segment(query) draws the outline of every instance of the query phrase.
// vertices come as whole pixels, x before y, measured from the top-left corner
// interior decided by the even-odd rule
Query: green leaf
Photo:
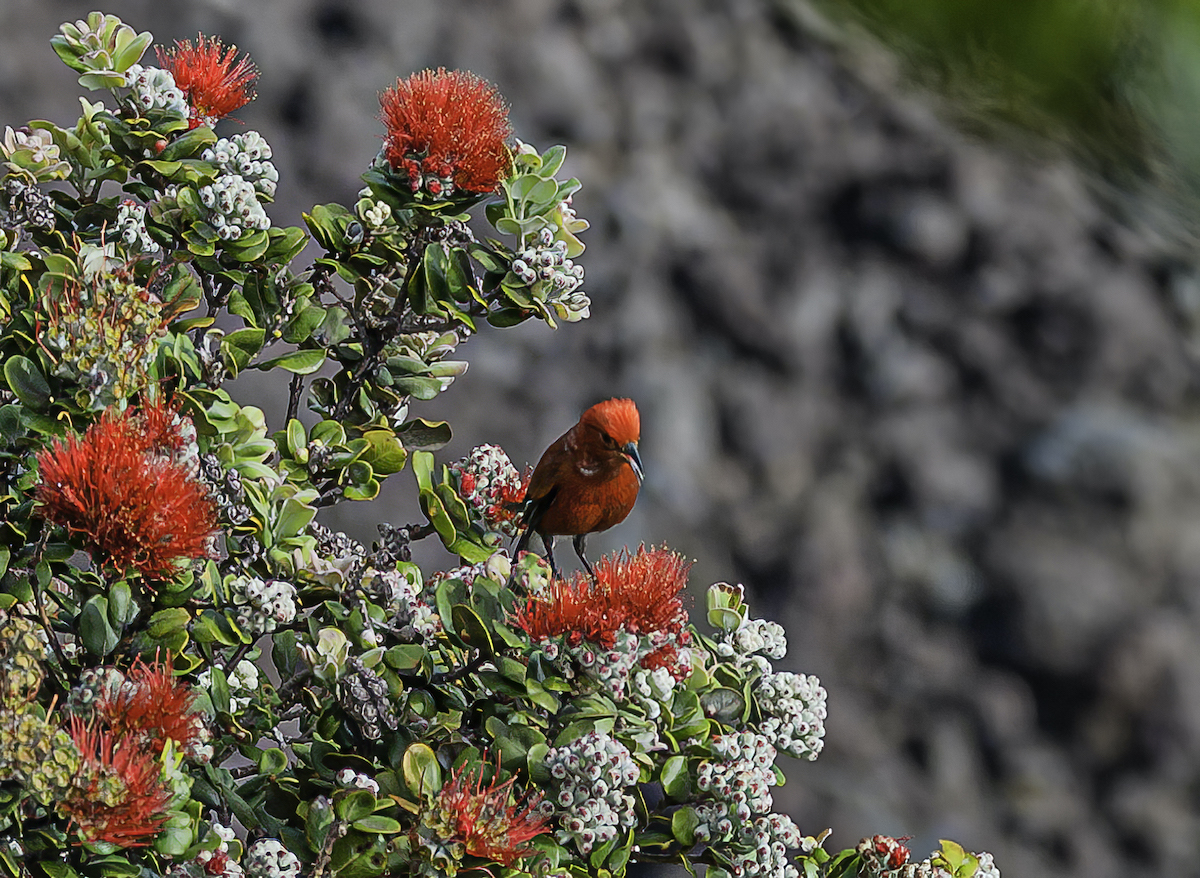
[[[46,379],[33,361],[23,356],[18,355],[9,358],[4,366],[3,372],[8,387],[22,403],[36,410],[43,410],[49,403],[51,398],[50,389]]]
[[[742,615],[735,610],[723,607],[714,607],[707,610],[707,621],[713,628],[726,631],[734,631],[739,627],[742,621]]]
[[[370,833],[391,834],[399,833],[402,829],[402,825],[394,819],[386,816],[374,814],[352,822],[352,827],[357,830]]]
[[[406,449],[412,452],[427,452],[440,449],[449,442],[452,437],[452,432],[449,424],[444,421],[429,421],[421,418],[417,418],[405,423],[397,429],[396,434]]]
[[[108,620],[114,629],[119,630],[131,622],[136,617],[138,609],[133,600],[132,589],[128,583],[122,580],[115,583],[108,589]]]
[[[402,758],[402,772],[406,784],[413,795],[422,798],[436,794],[442,788],[442,773],[434,752],[427,744],[416,742],[409,746],[405,751]]]
[[[49,878],[79,878],[79,873],[65,863],[50,861],[43,861],[38,864],[40,869],[46,873]],[[18,873],[14,870],[13,874],[25,874],[25,870],[23,869]]]
[[[258,752],[258,773],[270,777],[280,774],[287,770],[288,764],[287,754],[277,747],[268,747]]]
[[[661,782],[665,793],[670,799],[681,800],[686,796],[689,784],[689,780],[686,768],[686,758],[681,755],[673,755],[666,760],[661,771]]]
[[[385,476],[401,471],[404,467],[407,460],[408,454],[400,440],[389,430],[368,430],[362,435],[371,445],[363,455],[363,460],[369,463],[375,473]]]
[[[495,651],[491,636],[481,618],[470,607],[463,605],[457,605],[452,608],[452,623],[455,632],[464,643],[478,650],[482,655],[489,656],[494,655]]]
[[[158,161],[173,161],[179,159],[195,157],[206,147],[216,142],[217,136],[211,127],[203,125],[190,130],[171,141],[156,157]]]
[[[221,344],[222,350],[231,366],[234,377],[240,372],[245,369],[262,348],[265,337],[265,330],[261,328],[248,327],[231,332],[223,338]]]
[[[104,596],[96,595],[89,599],[84,605],[79,617],[80,635],[85,647],[95,656],[102,657],[112,652],[119,640],[119,636],[108,621],[108,601]]]
[[[293,351],[260,363],[256,364],[256,368],[265,371],[277,367],[296,374],[307,375],[317,371],[324,363],[327,354],[324,350],[305,349]]]
[[[243,263],[257,262],[266,252],[270,244],[270,240],[265,231],[256,229],[242,234],[236,241],[228,241],[223,244],[223,248],[228,255]]]
[[[432,476],[434,465],[434,458],[432,454],[426,451],[417,451],[412,454],[412,468],[419,490],[423,492],[432,492]]]
[[[353,822],[364,818],[373,813],[377,803],[373,794],[367,790],[355,790],[346,793],[343,797],[334,800],[334,811],[340,819],[349,822]]]
[[[284,228],[272,228],[268,230],[270,244],[264,256],[266,261],[275,264],[286,264],[291,262],[307,244],[308,236],[302,228],[293,226]]]
[[[686,848],[690,848],[695,842],[695,833],[700,823],[698,815],[695,809],[689,806],[678,809],[672,814],[671,823],[672,834],[676,841]]]

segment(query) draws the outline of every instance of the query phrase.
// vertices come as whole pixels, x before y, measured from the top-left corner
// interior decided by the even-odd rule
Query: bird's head
[[[579,423],[586,433],[608,451],[625,458],[640,482],[645,475],[638,451],[638,442],[640,438],[640,415],[632,399],[607,399],[591,407],[582,416]]]

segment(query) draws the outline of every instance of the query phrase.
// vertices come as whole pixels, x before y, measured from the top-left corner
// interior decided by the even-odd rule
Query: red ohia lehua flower
[[[429,824],[441,842],[461,843],[467,855],[497,862],[507,867],[535,852],[529,843],[534,837],[547,831],[548,817],[539,813],[540,794],[529,795],[522,800],[514,797],[512,788],[516,778],[499,783],[495,780],[484,784],[484,764],[478,763],[472,767],[462,766],[449,779],[433,801]]]
[[[194,46],[191,41],[176,41],[174,49],[157,49],[159,63],[172,74],[177,87],[183,92],[193,112],[189,128],[214,123],[246,105],[255,97],[253,86],[258,76],[258,70],[247,57],[237,58],[237,46],[226,47],[219,38],[199,35]]]
[[[96,702],[95,711],[97,718],[120,738],[140,738],[152,752],[161,753],[166,740],[171,738],[186,751],[203,744],[207,737],[202,712],[194,709],[196,694],[191,687],[176,680],[168,663],[160,660],[148,665],[139,657],[126,673],[126,681],[114,694],[108,691]]]
[[[162,779],[162,768],[156,756],[135,737],[121,737],[76,717],[71,720],[70,734],[83,759],[83,764],[72,789],[59,804],[60,809],[69,817],[83,840],[90,843],[108,842],[122,848],[146,845],[157,835],[166,819],[166,810],[173,796]]]
[[[616,634],[622,630],[638,635],[667,634],[679,636],[682,644],[687,633],[682,630],[689,620],[680,595],[686,585],[690,565],[679,555],[663,547],[647,549],[642,545],[632,557],[626,549],[614,555],[602,557],[595,567],[595,579],[578,573],[569,580],[555,580],[544,596],[531,598],[515,614],[515,622],[535,640],[566,636],[569,645],[575,646],[584,641],[608,648],[614,644]],[[670,658],[651,653],[642,661],[645,667],[669,666]]]
[[[509,168],[510,156],[506,142],[512,131],[506,106],[494,86],[471,72],[439,70],[425,70],[399,81],[380,95],[382,118],[386,128],[384,155],[391,168],[406,177],[413,192],[425,191],[437,198],[448,198],[457,190],[478,194],[493,192]]]
[[[216,527],[215,505],[187,465],[175,459],[184,444],[173,408],[159,403],[145,404],[140,413],[130,409],[117,413],[110,409],[82,436],[55,442],[37,455],[41,478],[36,490],[42,517],[85,539],[97,563],[123,571],[131,568],[152,579],[170,578],[180,560],[207,557],[209,540]]]

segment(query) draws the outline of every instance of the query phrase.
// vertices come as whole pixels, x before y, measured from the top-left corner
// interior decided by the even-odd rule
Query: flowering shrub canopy
[[[492,445],[451,466],[434,463],[452,428],[409,412],[449,388],[467,367],[457,353],[484,321],[502,329],[535,317],[554,325],[587,317],[574,179],[560,179],[565,149],[536,150],[511,138],[506,109],[494,87],[467,73],[425,70],[382,94],[385,141],[354,206],[315,205],[299,226],[277,226],[270,207],[279,181],[268,143],[253,130],[218,138],[212,124],[250,100],[255,67],[214,38],[158,50],[159,66],[140,64],[153,38],[99,12],[63,26],[52,47],[98,96],[69,128],[42,120],[5,133],[0,149],[0,874],[21,878],[235,877],[622,875],[631,861],[705,865],[708,876],[995,875],[991,860],[950,844],[919,865],[897,841],[826,853],[823,834],[772,811],[779,753],[814,760],[823,746],[827,695],[816,678],[774,668],[787,654],[783,628],[751,616],[739,586],[710,587],[702,621],[688,615],[686,559],[664,547],[620,552],[597,563],[595,576],[555,581],[544,558],[507,553],[528,480]],[[412,466],[423,522],[383,526],[370,548],[318,522],[327,507],[376,497],[385,478]],[[287,385],[287,415],[270,429],[261,410],[233,399],[225,384],[249,368],[270,373]],[[436,536],[450,555],[443,571],[427,573],[410,561],[410,542]],[[319,255],[303,269],[294,262],[310,242]],[[498,237],[475,236],[486,221]]]

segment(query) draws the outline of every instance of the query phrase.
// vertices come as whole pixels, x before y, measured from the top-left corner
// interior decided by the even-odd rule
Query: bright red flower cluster
[[[172,407],[156,403],[144,406],[141,411],[107,412],[81,438],[73,437],[53,444],[37,455],[41,478],[36,493],[42,516],[86,540],[98,562],[120,570],[135,569],[150,579],[170,578],[179,560],[207,557],[209,539],[216,527],[216,511],[207,491],[188,468],[173,458],[184,442],[175,424],[176,413]]]
[[[59,805],[75,824],[81,837],[89,842],[109,842],[125,848],[147,844],[161,829],[172,794],[162,775],[161,758],[168,738],[185,750],[203,744],[207,737],[202,713],[194,708],[195,692],[190,686],[177,682],[168,663],[160,660],[149,665],[138,658],[126,674],[126,680],[115,693],[106,692],[97,700],[90,718],[74,717],[69,728],[72,739],[81,752],[83,764],[72,790]]]
[[[172,74],[177,87],[183,92],[193,111],[190,127],[195,128],[224,118],[248,103],[255,97],[253,86],[259,74],[254,64],[246,57],[237,60],[237,46],[226,47],[219,38],[199,35],[195,45],[188,41],[177,41],[173,49],[158,49],[159,63]]]
[[[586,641],[607,648],[614,644],[616,634],[623,629],[639,636],[660,633],[681,635],[688,619],[681,597],[690,567],[681,556],[663,547],[647,549],[642,545],[632,557],[627,550],[601,558],[595,566],[596,580],[579,573],[568,580],[555,580],[545,596],[531,598],[515,615],[515,622],[535,640],[566,635],[570,646]],[[655,652],[645,658],[653,665]]]
[[[513,800],[512,789],[515,777],[501,783],[495,781],[485,784],[483,780],[484,769],[481,763],[470,768],[460,767],[443,787],[434,801],[434,818],[442,832],[448,833],[441,841],[462,843],[467,854],[509,866],[535,852],[528,842],[546,831],[547,817],[537,812],[541,796],[536,794],[522,800]]]
[[[89,843],[108,842],[123,848],[146,845],[157,835],[165,821],[171,793],[162,779],[162,767],[156,754],[135,737],[123,737],[76,717],[71,721],[70,734],[83,757],[83,765],[73,790],[58,805],[78,828],[79,835]]]
[[[112,697],[103,697],[95,705],[97,717],[118,737],[139,737],[148,746],[160,752],[168,738],[186,749],[203,743],[206,738],[203,714],[194,708],[196,693],[192,687],[177,681],[168,665],[160,660],[147,665],[139,657],[127,673],[125,683]]]
[[[384,154],[392,169],[407,176],[413,193],[424,190],[435,197],[448,197],[457,189],[472,193],[493,192],[509,169],[510,157],[506,142],[512,132],[507,108],[494,86],[472,73],[440,69],[420,72],[401,80],[380,95],[382,118],[386,128]]]

